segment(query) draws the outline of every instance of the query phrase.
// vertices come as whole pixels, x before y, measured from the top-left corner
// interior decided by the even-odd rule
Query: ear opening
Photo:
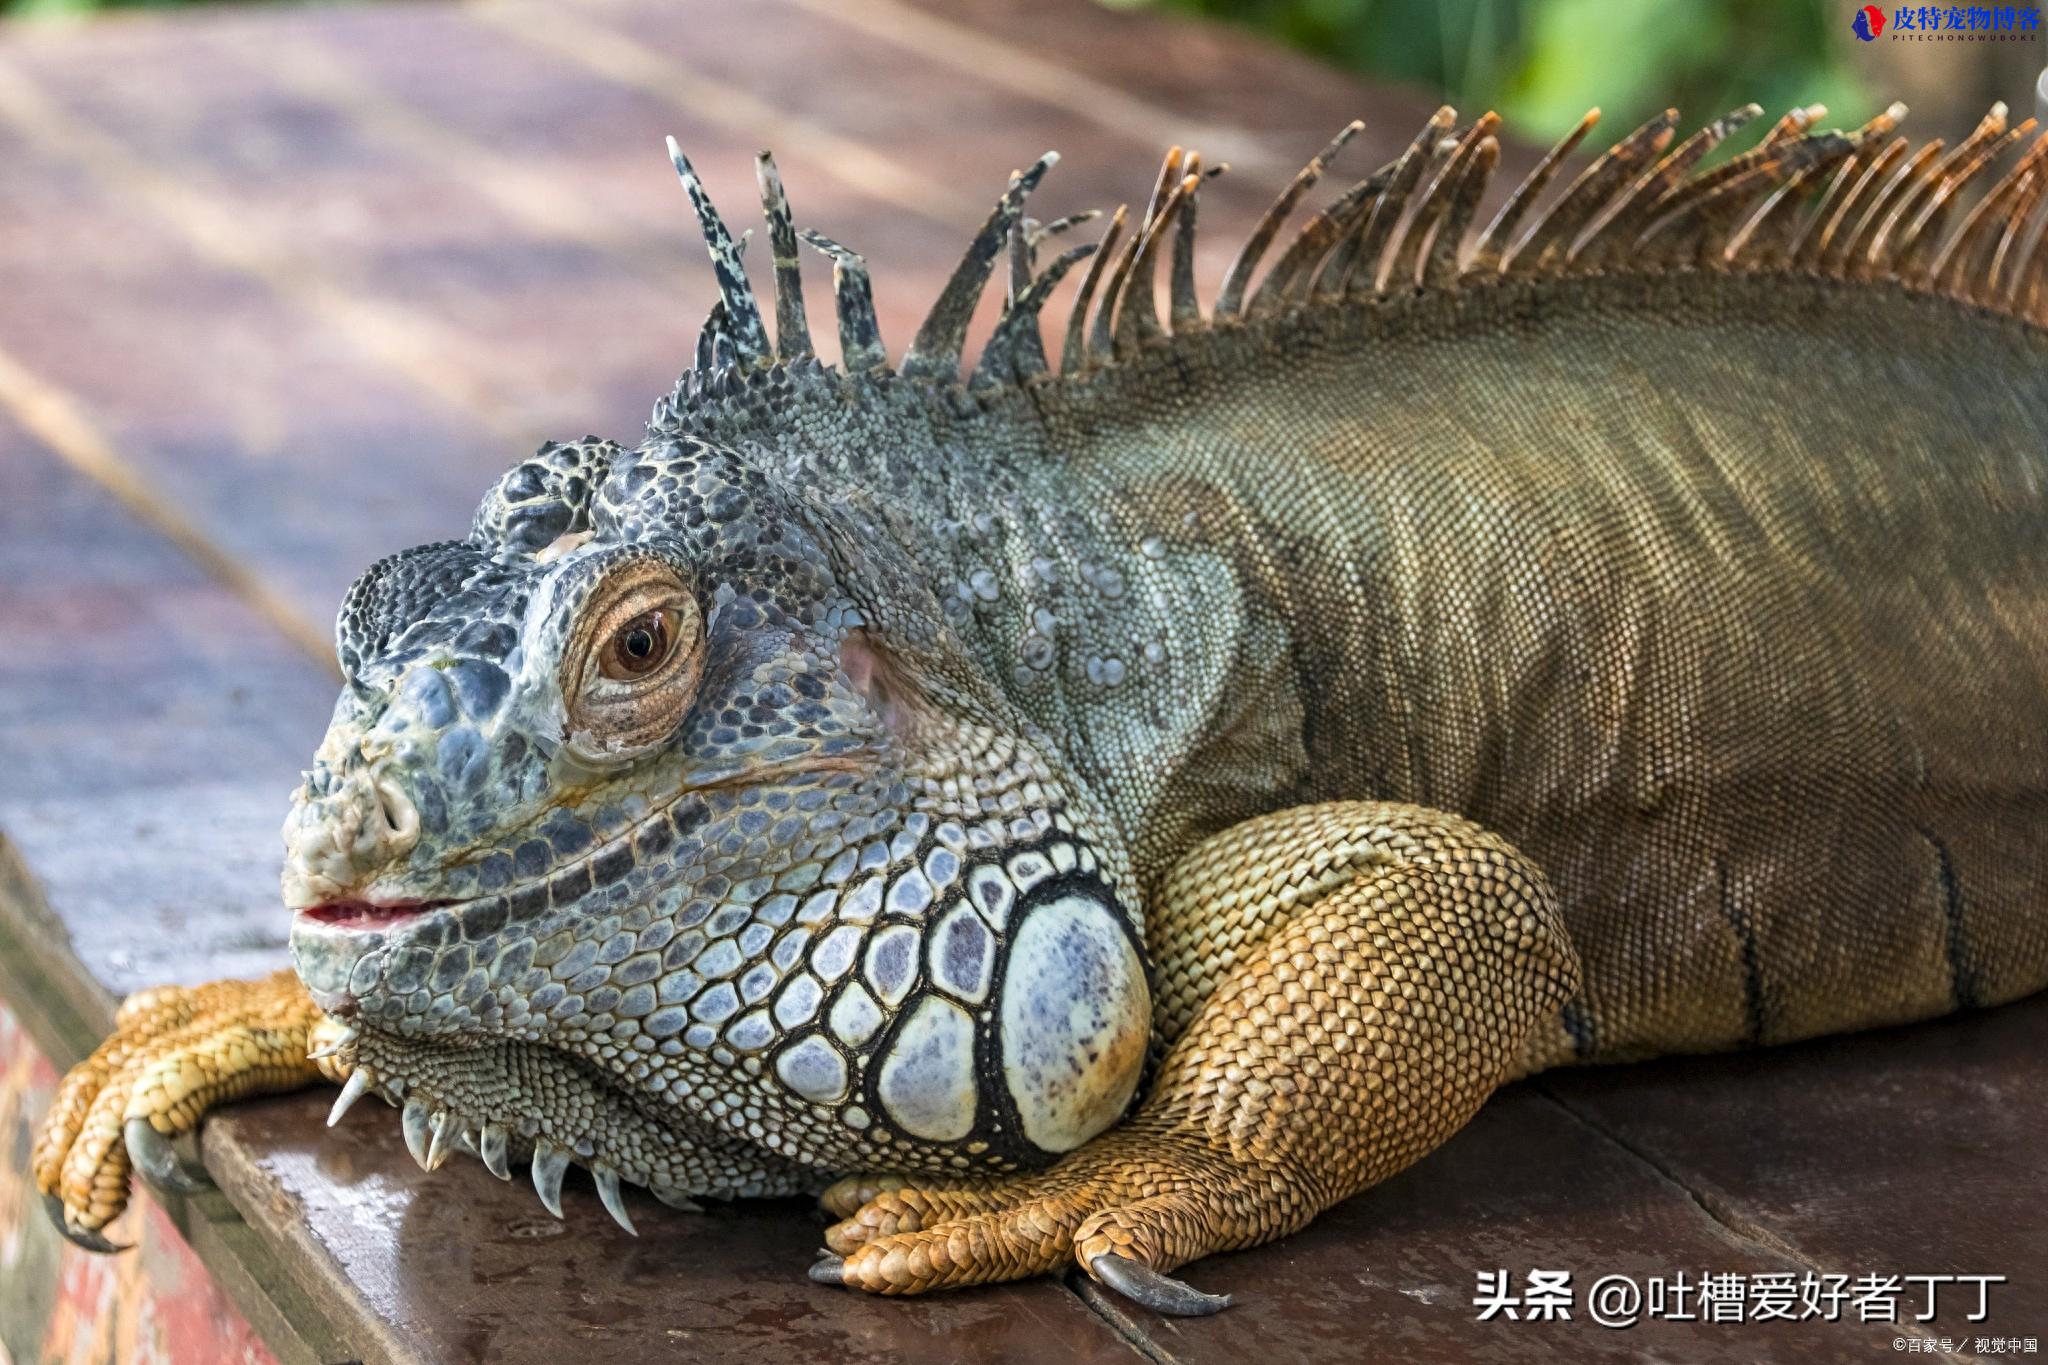
[[[892,732],[900,738],[907,738],[914,728],[918,709],[916,698],[901,669],[883,646],[874,640],[864,628],[855,627],[842,636],[839,655],[840,668],[852,688],[863,696]]]

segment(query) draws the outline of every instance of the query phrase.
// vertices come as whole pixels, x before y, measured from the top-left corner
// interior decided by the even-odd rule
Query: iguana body
[[[834,245],[843,368],[811,360],[788,213],[770,166],[762,179],[778,288],[773,344],[726,230],[684,162],[724,294],[688,375],[636,450],[596,441],[544,448],[487,497],[471,537],[380,563],[352,591],[338,630],[348,687],[286,829],[297,982],[153,994],[61,1094],[36,1164],[72,1231],[91,1239],[126,1199],[122,1133],[147,1172],[171,1176],[160,1139],[228,1095],[304,1081],[317,1067],[404,1104],[407,1143],[430,1168],[466,1144],[498,1172],[525,1158],[550,1205],[569,1161],[588,1166],[622,1222],[621,1178],[673,1198],[833,1187],[824,1280],[895,1293],[1082,1265],[1168,1311],[1209,1306],[1157,1272],[1287,1231],[1448,1137],[1502,1079],[1549,1065],[1774,1042],[2005,1001],[2048,983],[2048,369],[2042,362],[2038,147],[1964,213],[1957,198],[2010,142],[2001,110],[1947,158],[1883,144],[1894,114],[1853,135],[1806,135],[1802,112],[1716,172],[1690,172],[1730,120],[1670,151],[1670,118],[1654,121],[1533,212],[1567,140],[1482,239],[1466,232],[1496,152],[1491,116],[1454,135],[1445,110],[1401,159],[1318,215],[1250,288],[1271,231],[1322,165],[1289,190],[1205,317],[1192,288],[1194,160],[1173,153],[1132,243],[1091,260],[1058,376],[1045,367],[1035,313],[1078,251],[1040,273],[1020,205],[1046,163],[1015,183],[897,369],[885,366],[859,261]],[[970,383],[957,376],[968,312],[1007,242],[1012,302]]]

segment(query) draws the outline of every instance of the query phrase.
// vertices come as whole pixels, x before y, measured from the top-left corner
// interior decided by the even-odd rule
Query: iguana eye
[[[702,669],[702,616],[693,594],[673,569],[659,560],[634,559],[614,569],[588,600],[573,628],[563,655],[561,681],[570,743],[588,758],[616,756],[657,744],[670,736],[692,703]]]
[[[677,638],[676,623],[678,614],[673,608],[662,608],[651,612],[629,623],[613,635],[604,652],[600,665],[603,676],[617,680],[629,680],[647,675],[665,663],[673,653]]]

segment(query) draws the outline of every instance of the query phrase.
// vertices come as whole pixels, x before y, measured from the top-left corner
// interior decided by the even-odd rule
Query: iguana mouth
[[[351,900],[329,902],[299,910],[294,918],[343,931],[381,931],[410,921],[430,912],[467,903],[453,899],[429,900],[401,900],[386,902]]]

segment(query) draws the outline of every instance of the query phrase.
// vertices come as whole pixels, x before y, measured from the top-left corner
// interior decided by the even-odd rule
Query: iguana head
[[[369,569],[346,596],[336,638],[347,685],[284,828],[295,964],[323,1007],[356,1027],[356,1063],[407,1109],[407,1135],[434,1155],[466,1138],[490,1157],[531,1142],[540,1163],[571,1153],[594,1168],[679,1194],[787,1188],[790,1168],[1012,1167],[1070,1149],[1117,1118],[1132,1094],[1146,1047],[1143,966],[1117,844],[1052,749],[954,635],[884,509],[825,498],[722,446],[671,430],[631,449],[594,439],[547,447],[506,474],[484,500],[468,537],[398,553]]]

